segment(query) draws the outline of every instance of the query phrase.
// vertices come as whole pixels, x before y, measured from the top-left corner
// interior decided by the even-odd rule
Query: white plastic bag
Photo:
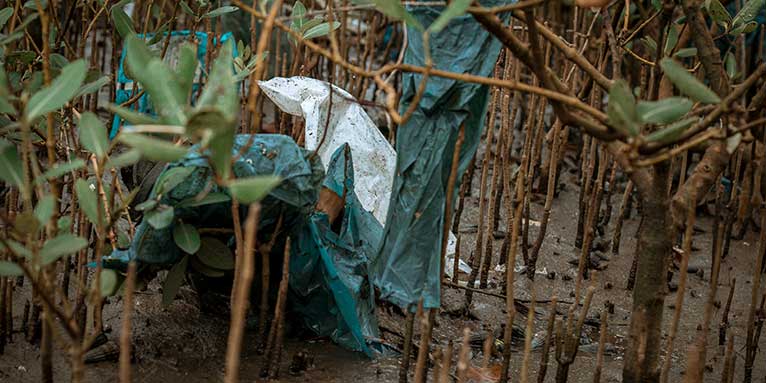
[[[276,77],[266,81],[259,81],[259,86],[266,96],[283,112],[305,118],[305,149],[317,151],[326,170],[332,155],[343,144],[348,143],[352,151],[356,194],[363,207],[372,213],[381,224],[385,225],[396,166],[396,152],[353,96],[337,86],[332,85],[333,93],[330,100],[330,83],[307,77],[296,77],[286,78]],[[450,231],[447,249],[448,258],[455,253],[456,237]],[[470,273],[470,267],[461,264],[460,271]],[[326,120],[330,109],[330,122]]]

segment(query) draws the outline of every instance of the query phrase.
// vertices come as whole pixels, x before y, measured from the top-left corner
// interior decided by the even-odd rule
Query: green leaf
[[[84,95],[92,93],[97,92],[102,88],[107,85],[111,82],[110,76],[103,76],[92,82],[82,85],[76,94],[74,98],[80,97]]]
[[[63,216],[58,219],[57,224],[58,229],[62,232],[71,231],[72,225],[72,218],[69,216]]]
[[[36,234],[41,227],[35,215],[32,211],[27,210],[15,216],[14,226],[17,231],[23,234]]]
[[[78,179],[75,183],[75,189],[80,207],[88,218],[94,225],[98,225],[98,196],[95,185],[92,184],[84,179]]]
[[[749,21],[751,22],[741,24],[734,28],[730,31],[730,35],[736,36],[737,35],[744,33],[750,33],[754,31],[755,31],[759,24],[755,21]]]
[[[9,65],[31,65],[37,57],[37,53],[25,50],[18,50],[20,51],[9,52],[6,56],[6,60]]]
[[[163,195],[168,193],[187,178],[197,167],[179,167],[181,166],[167,169],[159,178],[156,184],[156,195]]]
[[[9,114],[13,115],[17,113],[15,108],[14,107],[4,96],[0,96],[0,113]]]
[[[187,96],[183,92],[181,85],[174,81],[175,77],[173,73],[159,58],[153,57],[143,41],[133,35],[126,38],[127,48],[126,61],[132,75],[142,86],[151,99],[154,107],[158,114],[165,119],[169,125],[184,125],[186,118],[184,111]]]
[[[138,211],[149,211],[155,208],[159,203],[157,199],[149,199],[135,206],[135,210]]]
[[[119,116],[127,122],[132,125],[154,125],[160,123],[157,119],[149,115],[138,112],[128,108],[113,104],[107,104],[106,109],[115,114]]]
[[[187,152],[187,148],[182,146],[177,146],[169,142],[143,135],[130,133],[123,133],[118,136],[119,141],[124,143],[140,151],[142,156],[152,161],[173,162],[184,157]]]
[[[664,55],[669,56],[675,47],[678,41],[679,35],[679,31],[672,24],[668,26],[668,31],[665,43],[664,50]]]
[[[50,65],[51,69],[56,69],[60,70],[68,64],[69,62],[67,58],[60,54],[55,53],[50,55]]]
[[[53,167],[42,174],[39,178],[35,179],[35,184],[39,184],[49,180],[55,179],[63,176],[73,171],[78,170],[82,168],[86,165],[85,161],[79,158],[76,158],[70,162],[65,162],[56,163]]]
[[[116,292],[119,279],[119,277],[116,271],[112,269],[101,269],[100,282],[99,290],[102,297],[105,297],[113,295]]]
[[[36,11],[38,10],[38,0],[29,0],[24,3],[23,7],[26,8]],[[41,5],[43,9],[46,9],[48,4],[47,0],[39,0]]]
[[[93,153],[99,158],[103,158],[107,153],[109,149],[109,142],[106,128],[96,115],[90,112],[83,112],[80,117],[79,126],[79,138],[82,145],[89,151]]]
[[[644,123],[667,124],[676,121],[690,111],[694,103],[690,100],[682,97],[669,97],[664,99],[656,101],[640,101],[637,106],[637,111],[640,118]]]
[[[219,270],[230,270],[234,269],[235,264],[233,255],[227,245],[215,238],[209,237],[202,237],[199,249],[196,254],[196,255],[203,264],[209,267]]]
[[[147,43],[147,45],[151,46],[158,43],[164,38],[168,35],[166,33],[169,26],[169,21],[163,23],[159,28],[152,33],[151,38]]]
[[[52,194],[48,194],[39,200],[34,210],[34,214],[37,219],[41,225],[45,225],[50,220],[53,215],[55,206],[55,199]]]
[[[232,196],[240,202],[244,204],[249,204],[259,201],[267,195],[274,188],[280,184],[282,180],[281,177],[274,175],[269,175],[265,176],[260,176],[236,179],[229,183],[228,187]]]
[[[641,40],[648,50],[653,53],[657,51],[657,44],[654,40],[654,39],[649,36],[644,36]]]
[[[737,73],[737,63],[734,55],[731,51],[726,54],[724,61],[725,65],[725,69],[728,77],[732,80],[736,77]]]
[[[211,153],[210,157],[210,161],[217,174],[224,179],[228,179],[231,173],[231,166],[232,150],[235,133],[235,129],[232,127],[215,132],[209,143],[209,148]]]
[[[635,97],[632,93],[628,84],[623,80],[618,80],[612,86],[609,93],[609,101],[607,107],[607,112],[610,124],[614,128],[630,136],[634,137],[638,135],[640,130],[640,120],[637,113]]]
[[[196,207],[211,204],[226,202],[230,201],[231,199],[229,196],[223,193],[209,193],[201,199],[197,200],[196,197],[187,198],[176,205],[177,208],[183,208]]]
[[[404,21],[407,25],[411,26],[421,31],[425,30],[420,23],[413,15],[406,11],[402,4],[399,0],[356,0],[353,2],[360,4],[374,4],[376,9],[392,19]]]
[[[232,41],[227,41],[222,47],[213,65],[208,81],[198,101],[197,111],[214,109],[221,112],[222,119],[210,127],[213,135],[209,142],[209,148],[211,152],[210,160],[216,172],[224,179],[228,179],[230,174],[230,163],[236,125],[236,119],[239,107],[239,100],[232,72],[233,65],[232,58]]]
[[[454,18],[463,15],[474,0],[452,0],[447,7],[439,16],[429,27],[429,31],[430,30],[437,33],[441,31]]]
[[[13,7],[7,7],[1,10],[0,11],[0,30],[2,29],[13,14]]]
[[[222,112],[217,107],[199,107],[190,116],[186,128],[187,134],[189,135],[196,141],[206,138],[208,134],[230,129],[231,125],[226,123],[226,119]]]
[[[21,267],[15,263],[7,261],[0,261],[0,276],[4,277],[19,276],[23,276],[23,271]]]
[[[310,20],[303,23],[299,32],[302,35],[307,31],[312,28],[321,24],[325,21],[322,17],[317,16]]]
[[[732,21],[732,26],[737,27],[751,23],[755,20],[759,13],[766,5],[766,0],[748,0],[742,7]]]
[[[163,285],[162,298],[163,306],[169,306],[172,302],[177,294],[184,280],[188,263],[188,256],[184,256],[181,260],[171,268],[167,275]]]
[[[31,97],[25,109],[25,114],[28,121],[32,121],[39,117],[56,110],[60,108],[73,98],[85,78],[87,67],[86,62],[82,59],[70,63],[64,68],[59,76],[47,87],[40,90]]]
[[[185,0],[181,0],[179,3],[179,4],[184,12],[190,15],[196,17],[194,18],[198,17],[196,14],[186,2]]]
[[[106,169],[116,168],[120,168],[132,165],[136,163],[140,160],[141,156],[141,152],[136,149],[131,149],[121,154],[113,157],[108,160],[105,166]]]
[[[309,29],[304,33],[303,38],[307,40],[310,39],[323,36],[328,35],[331,31],[329,23],[323,23]],[[333,21],[332,31],[338,29],[341,25],[341,23],[337,21]]]
[[[6,239],[8,247],[15,255],[27,258],[27,259],[31,259],[32,255],[31,251],[19,243],[10,239]],[[0,242],[0,250],[6,250],[5,244],[2,242]]]
[[[708,14],[711,18],[715,22],[726,29],[731,25],[732,19],[730,15],[724,6],[717,0],[705,0],[705,7],[707,10]]]
[[[296,1],[292,9],[291,17],[292,21],[290,27],[291,29],[300,33],[305,22],[305,17],[306,9],[302,2]]]
[[[18,188],[23,192],[25,188],[23,173],[23,169],[20,156],[19,156],[15,145],[3,139],[0,139],[0,179],[9,184]]]
[[[58,236],[45,242],[40,252],[40,258],[43,265],[51,264],[60,258],[77,252],[85,248],[88,244],[87,240],[81,237],[69,233],[65,233]]]
[[[175,244],[185,252],[189,254],[195,254],[200,248],[200,237],[198,231],[194,226],[187,224],[177,224],[173,230],[173,237]]]
[[[199,62],[197,56],[197,45],[190,43],[184,43],[181,47],[178,56],[178,62],[176,68],[176,78],[184,95],[188,97],[191,92]]]
[[[697,48],[691,47],[693,48],[687,48],[679,49],[673,56],[673,57],[680,58],[685,58],[692,57],[697,55]]]
[[[239,106],[239,99],[233,77],[233,70],[232,43],[229,39],[221,48],[216,59],[213,63],[210,75],[204,90],[202,92],[197,103],[198,107],[202,107],[209,106],[216,107],[221,111],[228,122],[235,122]]]
[[[124,11],[122,7],[112,7],[111,12],[112,23],[119,34],[123,39],[136,34],[135,28],[134,28],[132,20]]]
[[[662,70],[672,83],[684,94],[696,101],[711,104],[721,102],[720,97],[687,71],[685,68],[670,58],[664,58],[660,63]]]
[[[171,206],[163,205],[159,205],[158,207],[149,211],[145,215],[147,221],[153,228],[158,230],[163,229],[171,225],[173,221],[174,217],[174,208]]]
[[[219,278],[225,275],[224,271],[212,268],[206,265],[200,261],[198,256],[192,256],[190,264],[193,269],[204,275],[208,277],[215,278]]]
[[[700,119],[696,117],[691,117],[673,123],[646,136],[646,141],[651,142],[656,142],[660,144],[665,145],[675,142],[682,134],[687,129]]]
[[[201,17],[206,18],[213,18],[226,14],[238,11],[239,9],[238,7],[234,6],[223,6],[216,9],[206,13]]]

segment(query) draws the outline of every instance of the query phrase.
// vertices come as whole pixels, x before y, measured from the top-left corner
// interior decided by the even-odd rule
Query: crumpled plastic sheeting
[[[270,210],[286,209],[290,210],[290,217],[299,214],[309,216],[318,197],[318,186],[322,178],[322,170],[313,165],[304,158],[309,155],[294,143],[290,137],[279,135],[259,135],[254,138],[252,146],[233,165],[233,172],[237,178],[271,174],[279,175],[284,180],[262,202],[262,218],[259,226],[262,230],[271,217]],[[135,236],[127,252],[116,252],[112,257],[121,257],[151,264],[169,264],[181,260],[182,252],[173,242],[172,233],[173,225],[161,230],[154,229],[146,222],[141,222],[137,227]],[[195,197],[212,182],[210,193],[227,193],[211,181],[212,173],[207,160],[203,155],[192,150],[184,159],[167,165],[166,170],[176,167],[195,167],[194,171],[181,183],[161,198],[161,203],[173,206],[185,199]],[[229,227],[232,221],[230,203],[224,202],[199,207],[175,208],[175,221],[181,220],[197,227]],[[232,152],[237,153],[249,140],[249,135],[237,135]],[[156,184],[149,197],[155,198],[157,190]],[[163,179],[161,174],[157,180]]]
[[[363,109],[349,93],[333,85],[332,101],[330,99],[329,83],[308,77],[276,78],[259,82],[260,88],[282,111],[305,119],[305,145],[307,150],[317,150],[323,164],[327,167],[335,151],[343,145],[348,143],[355,159],[354,168],[357,195],[363,207],[372,213],[383,226],[385,223],[396,162],[396,153]],[[330,122],[326,120],[330,108]]]
[[[425,308],[436,308],[440,306],[441,247],[445,210],[447,180],[451,170],[453,151],[460,127],[464,125],[465,139],[460,152],[457,180],[459,179],[477,150],[485,117],[488,98],[488,86],[431,76],[428,80],[425,92],[412,117],[397,129],[396,149],[397,157],[396,173],[385,227],[380,249],[371,266],[374,283],[381,289],[381,297],[404,307],[412,307],[422,299]],[[430,37],[431,57],[437,69],[483,76],[491,75],[502,45],[470,16],[461,16],[452,20],[444,30]],[[407,49],[404,60],[408,64],[424,66],[425,62],[422,33],[409,27]],[[404,73],[402,80],[401,110],[406,110],[415,94],[422,76],[414,73]],[[443,7],[410,7],[409,11],[424,25],[429,25],[443,12]],[[494,0],[482,4],[488,7],[507,3],[506,1]]]
[[[336,150],[330,161],[328,171],[323,185],[341,197],[345,196],[343,216],[340,229],[336,234],[324,213],[316,213],[311,216],[308,224],[301,229],[301,244],[300,251],[320,256],[299,256],[291,265],[291,279],[298,278],[291,286],[294,309],[308,319],[307,325],[320,335],[330,337],[340,344],[356,346],[351,348],[373,357],[373,349],[367,344],[376,342],[378,331],[373,291],[368,272],[369,257],[375,254],[383,228],[370,213],[361,207],[353,192],[355,187],[352,154],[347,144]],[[333,291],[332,295],[326,293],[327,286]]]
[[[311,153],[301,148],[289,137],[281,135],[236,135],[233,153],[237,153],[252,138],[252,145],[234,162],[233,171],[237,178],[271,174],[279,175],[284,179],[261,203],[262,208],[258,232],[260,241],[268,240],[263,235],[274,233],[278,217],[282,214],[284,235],[278,237],[272,252],[274,264],[280,264],[286,234],[292,238],[288,303],[291,310],[300,314],[305,325],[321,336],[327,336],[346,348],[374,356],[373,347],[379,338],[374,302],[367,266],[369,257],[375,254],[382,231],[381,226],[373,216],[362,208],[354,193],[354,178],[351,155],[347,147],[340,148],[325,177],[318,161],[310,161]],[[115,251],[103,260],[106,267],[124,267],[128,261],[135,259],[141,263],[170,266],[181,259],[183,253],[175,244],[172,237],[173,225],[158,231],[142,220],[129,249]],[[195,167],[194,171],[181,183],[161,198],[161,202],[172,206],[183,200],[197,195],[211,183],[212,172],[206,159],[199,153],[192,151],[183,159],[168,165],[165,170],[175,167]],[[230,201],[189,208],[175,208],[174,222],[181,220],[196,227],[231,227]],[[325,214],[314,210],[322,182],[341,197],[345,196],[345,207],[339,233],[334,232]],[[227,193],[213,184],[211,192]],[[244,219],[248,208],[244,206],[241,210]],[[156,196],[156,184],[151,196]],[[343,193],[344,188],[352,193]]]

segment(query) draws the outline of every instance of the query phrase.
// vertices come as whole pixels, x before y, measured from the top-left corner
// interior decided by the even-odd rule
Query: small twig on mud
[[[288,237],[285,245],[282,269],[282,278],[280,282],[275,310],[274,320],[272,324],[272,330],[276,335],[269,335],[269,339],[274,339],[273,343],[268,349],[266,361],[268,359],[268,378],[273,379],[278,378],[283,345],[285,312],[287,300],[287,292],[289,280],[290,246],[290,238]]]
[[[719,325],[719,346],[723,346],[726,344],[727,332],[730,325],[729,320],[729,314],[734,293],[736,286],[736,278],[732,278],[726,304],[723,312],[721,316],[721,321]]]

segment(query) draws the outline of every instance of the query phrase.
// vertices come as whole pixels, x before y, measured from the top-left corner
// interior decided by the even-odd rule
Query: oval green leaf
[[[188,256],[184,256],[181,260],[172,267],[168,273],[163,285],[162,298],[163,306],[169,306],[172,302],[177,294],[184,280],[188,263]]]
[[[686,69],[671,58],[665,58],[659,63],[663,71],[668,78],[682,93],[696,101],[709,104],[716,103],[721,101],[719,96],[695,77],[689,73]]]
[[[226,273],[224,271],[212,268],[207,266],[199,260],[198,256],[192,256],[190,263],[193,269],[208,277],[217,278],[223,277]]]
[[[51,264],[60,258],[74,253],[79,251],[86,247],[88,244],[87,240],[81,237],[66,233],[58,236],[45,242],[40,252],[40,257],[43,265]]]
[[[172,162],[176,161],[184,157],[187,152],[187,148],[182,146],[178,146],[166,141],[139,134],[131,133],[123,133],[118,136],[118,140],[140,151],[141,155],[146,158],[153,161]]]
[[[32,121],[39,117],[63,107],[75,95],[85,78],[87,67],[85,60],[81,59],[69,64],[63,68],[59,76],[55,78],[49,86],[40,90],[31,97],[25,109],[25,115],[28,121]]]
[[[228,187],[231,195],[241,203],[248,204],[259,201],[267,195],[270,191],[281,183],[281,177],[274,175],[270,175],[268,176],[261,176],[239,179],[237,179],[229,183]]]
[[[39,200],[34,210],[34,214],[37,219],[41,225],[45,225],[50,220],[53,215],[55,206],[55,199],[52,194],[48,194]]]
[[[693,105],[692,101],[686,98],[680,97],[670,97],[656,101],[642,101],[638,103],[637,108],[638,115],[644,123],[667,124],[676,121],[690,111]]]
[[[22,164],[15,145],[3,139],[0,139],[0,179],[9,184],[18,188],[23,192],[25,189],[25,185],[22,170]]]
[[[107,297],[113,295],[117,290],[119,279],[119,277],[116,271],[111,269],[102,269],[100,277],[100,293],[102,297]]]
[[[96,115],[90,112],[85,112],[81,114],[79,122],[79,138],[82,145],[89,151],[93,153],[99,158],[103,158],[109,150],[109,142],[106,128]]]
[[[607,107],[607,113],[610,125],[619,131],[633,137],[639,135],[640,125],[640,121],[636,109],[636,103],[635,98],[628,84],[623,80],[616,80],[609,92],[609,101]]]
[[[196,253],[200,248],[200,237],[196,228],[189,224],[176,224],[173,230],[173,239],[177,246],[187,253],[192,254]]]
[[[232,253],[226,244],[215,238],[209,237],[203,237],[201,240],[201,245],[196,255],[203,264],[214,269],[221,270],[230,270],[234,269],[234,258]]]
[[[21,267],[15,263],[7,261],[0,261],[0,276],[7,277],[15,276],[19,276],[23,275],[23,271]]]
[[[75,183],[75,189],[79,205],[87,217],[94,225],[98,225],[98,195],[96,191],[96,186],[84,179],[78,179]]]
[[[174,217],[174,210],[172,206],[163,205],[159,205],[158,207],[147,212],[146,211],[145,217],[147,221],[153,228],[158,230],[163,229],[171,225],[173,221]]]
[[[687,129],[700,119],[696,117],[691,117],[673,123],[663,128],[652,133],[644,138],[649,142],[655,142],[664,145],[670,144],[676,141],[682,134]]]

